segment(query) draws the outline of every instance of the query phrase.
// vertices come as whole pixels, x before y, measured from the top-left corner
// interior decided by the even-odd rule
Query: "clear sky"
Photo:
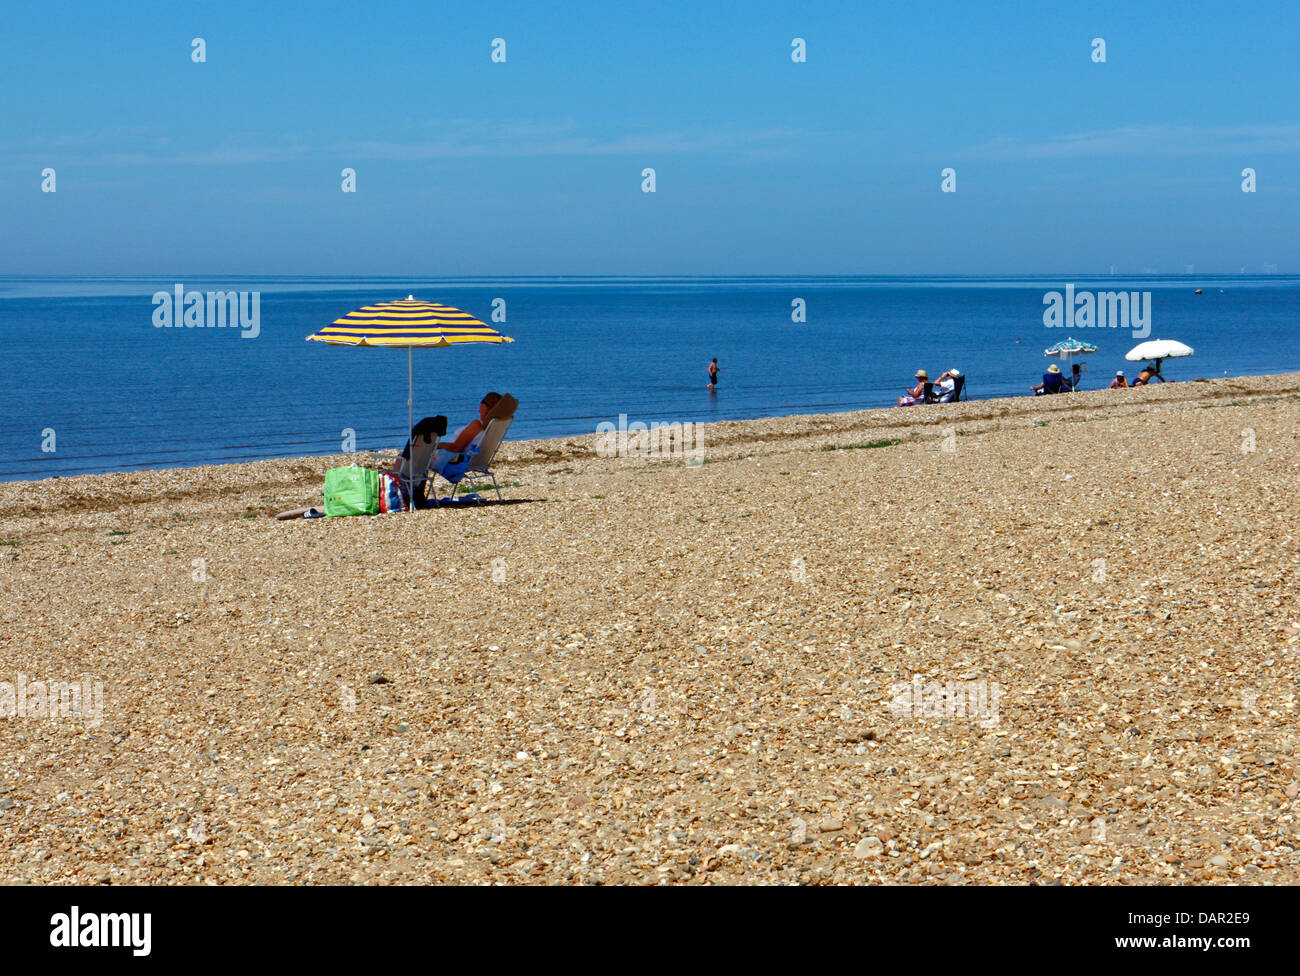
[[[196,3],[189,2],[6,4],[0,36],[0,274],[549,274],[1012,273],[1181,271],[1300,270],[1300,3],[1155,2],[537,3]],[[940,192],[943,168],[956,169],[957,193]],[[341,192],[342,168],[355,168],[357,193]],[[1243,168],[1257,170],[1257,193],[1241,192]],[[642,193],[642,168],[656,169],[656,193]],[[806,39],[807,62],[791,61],[794,37]],[[45,167],[56,170],[56,193],[40,192]],[[1106,63],[1091,60],[1093,37],[1105,38]],[[206,63],[191,60],[192,38],[206,41]],[[506,62],[490,60],[496,37],[506,40]]]

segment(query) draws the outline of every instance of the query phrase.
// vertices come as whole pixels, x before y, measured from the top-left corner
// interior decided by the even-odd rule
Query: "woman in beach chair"
[[[483,433],[486,427],[488,415],[501,399],[501,393],[489,392],[483,398],[478,407],[478,416],[473,420],[459,429],[451,440],[438,443],[431,468],[441,473],[448,465],[452,457],[463,454]]]
[[[898,398],[897,405],[901,407],[919,404],[925,402],[925,388],[928,383],[928,375],[926,370],[921,369],[916,372],[915,377],[917,384],[913,389],[905,391],[904,395]]]
[[[455,487],[469,471],[485,474],[492,479],[495,487],[495,478],[488,469],[497,448],[513,418],[518,402],[512,395],[489,392],[480,403],[478,417],[460,429],[450,441],[438,443],[430,468],[454,486],[448,499],[435,500],[438,504],[455,496]]]

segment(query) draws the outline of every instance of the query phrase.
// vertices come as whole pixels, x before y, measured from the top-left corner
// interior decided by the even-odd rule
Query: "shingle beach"
[[[0,882],[145,884],[482,883],[586,884],[835,883],[1079,884],[1300,883],[1296,685],[1300,670],[1300,373],[1074,394],[705,425],[702,466],[664,458],[598,457],[595,436],[504,444],[496,466],[508,504],[357,518],[274,521],[268,514],[319,503],[324,472],[353,458],[310,458],[0,484],[0,681],[28,695],[28,713],[0,718]],[[100,683],[103,710],[42,717],[31,688],[52,681]]]

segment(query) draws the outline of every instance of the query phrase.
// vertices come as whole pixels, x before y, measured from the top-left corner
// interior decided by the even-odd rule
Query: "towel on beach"
[[[406,489],[400,477],[388,472],[383,472],[380,477],[379,504],[379,513],[403,512],[408,511],[410,507]]]

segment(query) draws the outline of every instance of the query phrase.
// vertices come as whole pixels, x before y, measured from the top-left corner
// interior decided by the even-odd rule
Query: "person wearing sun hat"
[[[934,385],[933,394],[935,402],[942,403],[952,402],[956,392],[956,381],[961,375],[959,370],[952,368],[941,375]]]
[[[928,381],[928,375],[925,369],[919,369],[914,376],[918,383],[913,389],[906,391],[904,395],[898,398],[897,406],[905,406],[918,404],[924,402],[925,386]]]
[[[1047,372],[1043,374],[1043,382],[1031,388],[1035,395],[1055,394],[1060,393],[1065,384],[1065,380],[1058,366],[1054,363],[1049,365]]]
[[[1121,370],[1116,373],[1115,377],[1110,385],[1109,389],[1121,389],[1128,388],[1128,384],[1123,371]]]

